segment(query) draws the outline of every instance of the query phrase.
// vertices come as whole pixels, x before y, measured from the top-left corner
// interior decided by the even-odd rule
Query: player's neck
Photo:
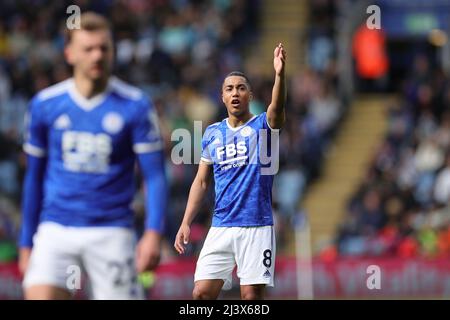
[[[235,116],[231,114],[229,114],[228,121],[229,125],[234,128],[244,125],[247,122],[253,117],[253,114],[249,112],[246,112],[248,113],[239,116]]]
[[[100,79],[97,81],[92,81],[83,77],[79,75],[75,74],[74,76],[74,80],[75,86],[77,90],[84,98],[89,99],[105,91],[108,83],[108,78]]]

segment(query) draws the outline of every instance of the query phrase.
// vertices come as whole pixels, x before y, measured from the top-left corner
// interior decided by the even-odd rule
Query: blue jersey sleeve
[[[164,229],[166,207],[167,205],[167,195],[168,189],[164,165],[164,161],[163,146],[156,111],[148,98],[141,100],[137,110],[133,124],[132,133],[133,150],[137,154],[141,170],[144,177],[146,192],[146,221],[145,225],[147,230],[151,229],[156,231],[162,233]]]
[[[140,102],[134,117],[132,132],[132,137],[133,149],[136,154],[151,153],[151,152],[160,151],[163,147],[159,126],[157,113],[147,97]]]
[[[35,97],[30,103],[28,111],[25,117],[25,131],[24,144],[23,148],[26,153],[32,156],[39,157],[44,157],[47,152],[47,126],[44,118],[45,114],[42,109],[42,106],[38,99]]]
[[[207,128],[202,138],[202,146],[201,161],[202,161],[208,164],[212,164],[213,162],[210,152],[209,148],[210,148],[212,136],[211,135],[211,130],[208,129],[210,128]]]
[[[40,215],[43,197],[43,184],[46,166],[46,159],[32,156],[33,155],[28,155],[27,160],[27,168],[23,184],[22,201],[22,218],[19,245],[21,247],[32,247],[33,243],[32,239],[37,229],[39,222]]]
[[[27,167],[23,185],[22,206],[22,219],[19,244],[22,247],[32,247],[33,243],[32,238],[38,226],[43,196],[43,183],[46,165],[47,141],[47,127],[44,117],[45,114],[38,99],[34,98],[30,103],[29,108],[25,117],[25,125],[24,150],[27,154]]]
[[[267,112],[263,112],[259,117],[262,117],[262,125],[264,129],[267,129],[271,131],[279,132],[280,130],[281,129],[277,129],[270,127],[270,124],[268,123]]]
[[[146,204],[146,220],[145,224],[146,230],[154,230],[160,233],[164,231],[166,208],[167,208],[168,186],[165,172],[164,161],[164,156],[162,151],[140,154],[139,153],[138,157],[141,170],[144,177],[146,192],[145,202]]]

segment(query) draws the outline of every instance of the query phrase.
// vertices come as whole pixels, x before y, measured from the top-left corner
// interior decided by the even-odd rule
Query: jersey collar
[[[247,124],[257,117],[255,114],[253,117],[252,117],[245,123],[240,126],[236,127],[232,127],[229,123],[229,118],[226,118],[225,121],[228,128],[233,131],[236,131],[247,125]]]
[[[77,89],[75,85],[74,79],[73,78],[69,80],[69,87],[68,92],[70,96],[73,100],[77,106],[86,111],[90,111],[94,109],[103,103],[111,89],[110,86],[110,80],[108,80],[108,84],[105,91],[92,97],[88,99],[81,95]]]

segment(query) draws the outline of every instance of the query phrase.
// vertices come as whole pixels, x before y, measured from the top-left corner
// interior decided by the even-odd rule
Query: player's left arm
[[[160,256],[162,235],[164,228],[164,221],[166,210],[168,189],[165,171],[163,147],[159,128],[158,119],[156,112],[148,99],[142,99],[137,108],[135,113],[132,133],[133,150],[137,156],[144,182],[145,188],[145,199],[146,209],[145,232],[143,236],[140,240],[136,249],[136,262],[137,270],[141,272],[155,268],[159,262]]]
[[[271,128],[276,129],[280,129],[284,125],[285,119],[285,110],[286,92],[285,69],[286,53],[282,44],[281,43],[274,49],[274,61],[275,79],[273,88],[272,93],[272,99],[270,104],[267,110],[267,119],[269,124]]]
[[[141,171],[144,178],[145,188],[146,217],[145,226],[145,232],[137,247],[136,258],[137,271],[141,272],[155,268],[159,262],[160,258],[161,243],[164,227],[168,188],[164,165],[164,160],[163,151],[155,151],[157,152],[139,154],[138,159]]]

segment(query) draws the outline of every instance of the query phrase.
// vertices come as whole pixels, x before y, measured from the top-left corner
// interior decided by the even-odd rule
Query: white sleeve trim
[[[137,143],[133,145],[133,150],[136,154],[149,153],[161,150],[163,147],[161,140],[156,142],[150,143]]]
[[[213,161],[212,161],[208,159],[203,157],[202,156],[200,160],[209,165],[209,164],[213,164]]]
[[[280,131],[280,129],[276,129],[271,127],[268,121],[267,112],[265,116],[266,123],[270,130],[273,131]]]
[[[41,157],[39,158],[45,157],[46,153],[46,150],[35,146],[29,143],[25,143],[23,146],[23,150],[28,154],[37,157]]]

